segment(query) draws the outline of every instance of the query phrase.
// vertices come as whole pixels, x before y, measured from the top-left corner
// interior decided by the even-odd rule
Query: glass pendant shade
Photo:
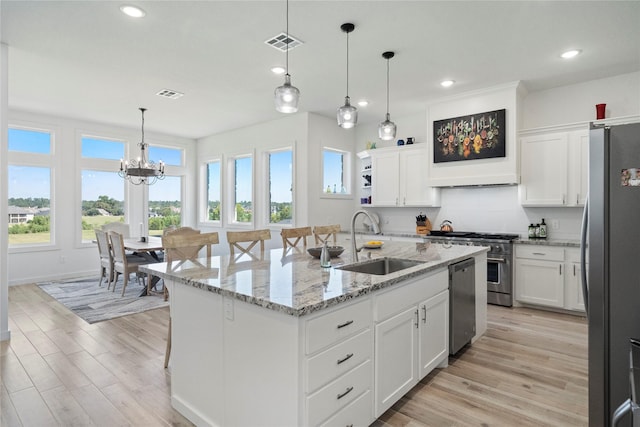
[[[386,120],[380,123],[378,129],[379,138],[382,140],[393,140],[396,135],[396,126],[394,122],[390,121],[390,116],[388,112],[386,115]]]
[[[356,125],[358,117],[358,113],[357,109],[350,104],[350,99],[347,95],[345,98],[345,104],[337,109],[337,117],[338,125],[343,128],[346,129],[352,128]]]
[[[349,129],[356,126],[358,118],[358,110],[350,104],[349,89],[349,34],[355,29],[355,25],[351,23],[345,23],[340,26],[342,31],[346,33],[347,37],[346,50],[346,89],[345,104],[337,109],[337,118],[338,126],[344,129]]]
[[[296,87],[291,85],[290,74],[285,74],[285,83],[275,89],[275,107],[278,112],[285,113],[293,113],[297,112],[300,92]]]

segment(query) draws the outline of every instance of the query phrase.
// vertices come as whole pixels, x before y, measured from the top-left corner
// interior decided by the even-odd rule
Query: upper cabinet
[[[589,133],[587,128],[577,130],[563,130],[522,132],[520,140],[521,183],[519,189],[519,195],[521,206],[584,206],[587,190],[588,166],[588,147]]]
[[[424,146],[409,147],[402,146],[379,149],[370,151],[371,159],[371,205],[379,207],[423,207],[440,205],[440,190],[429,186],[427,180],[427,154]]]

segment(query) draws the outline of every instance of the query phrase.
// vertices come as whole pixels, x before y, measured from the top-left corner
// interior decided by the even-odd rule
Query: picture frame
[[[433,122],[433,155],[434,163],[438,163],[506,157],[506,131],[505,127],[506,117],[506,109],[496,110],[456,117]]]

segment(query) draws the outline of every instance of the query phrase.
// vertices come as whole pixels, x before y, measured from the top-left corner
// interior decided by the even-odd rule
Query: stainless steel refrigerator
[[[630,381],[629,366],[630,338],[640,339],[640,122],[608,127],[592,126],[590,131],[589,152],[589,189],[588,202],[584,212],[583,231],[583,243],[588,242],[588,255],[583,255],[583,262],[587,262],[583,284],[589,327],[588,335],[589,395],[589,426],[610,426],[613,413],[617,407],[630,397]],[[631,426],[631,416],[627,416],[619,425]]]

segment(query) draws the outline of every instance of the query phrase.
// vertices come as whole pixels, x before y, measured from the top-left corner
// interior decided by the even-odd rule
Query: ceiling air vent
[[[265,41],[265,45],[266,44],[280,51],[286,52],[287,48],[287,33],[281,33]],[[289,33],[288,40],[288,45],[289,51],[296,47],[303,44],[302,40],[297,39],[290,34]]]
[[[157,93],[156,94],[156,95],[167,98],[172,99],[177,99],[183,96],[185,94],[180,92],[168,89],[163,89]]]

